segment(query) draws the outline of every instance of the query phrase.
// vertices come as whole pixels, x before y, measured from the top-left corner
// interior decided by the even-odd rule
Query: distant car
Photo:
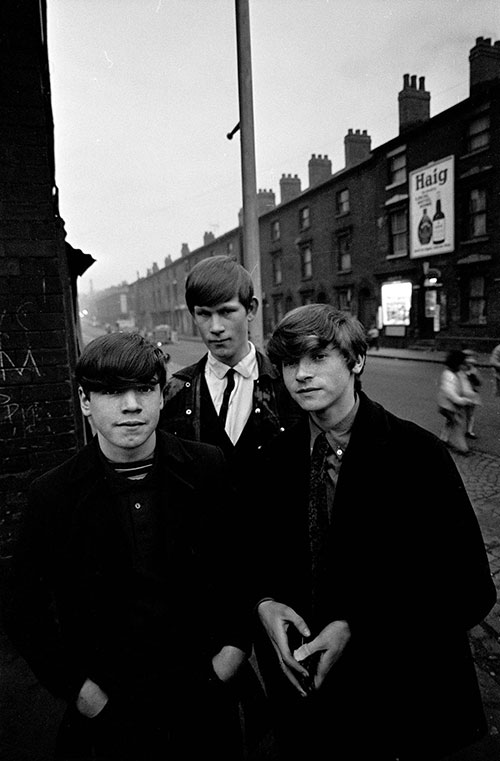
[[[163,325],[158,325],[153,328],[153,341],[159,346],[166,344],[171,343],[172,339],[172,330],[170,325],[166,324],[161,324]]]

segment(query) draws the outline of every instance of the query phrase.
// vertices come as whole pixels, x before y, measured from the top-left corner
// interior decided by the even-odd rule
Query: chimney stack
[[[344,138],[345,158],[345,169],[349,168],[369,158],[371,154],[371,137],[367,134],[367,130],[363,130],[362,134],[358,128],[354,133],[350,127],[347,134]]]
[[[275,193],[270,188],[269,190],[263,189],[259,189],[257,195],[257,204],[258,216],[259,216],[275,208]]]
[[[495,79],[500,79],[500,41],[496,41],[492,46],[490,38],[477,37],[475,46],[471,49],[469,54],[470,74],[470,92],[472,92],[477,86]]]
[[[399,108],[399,132],[401,133],[412,127],[416,126],[429,120],[430,116],[430,93],[425,90],[425,77],[419,77],[419,86],[417,90],[417,79],[416,75],[412,75],[411,82],[409,73],[404,75],[403,90],[398,94]]]
[[[324,157],[320,154],[317,156],[313,153],[308,163],[309,175],[309,186],[310,188],[319,184],[329,179],[332,173],[332,162],[325,153]]]
[[[203,238],[203,243],[205,246],[210,244],[211,243],[215,240],[215,236],[213,232],[209,231],[210,232],[205,232]]]
[[[287,175],[283,174],[280,180],[280,188],[281,204],[286,203],[298,196],[301,192],[301,181],[297,174],[293,176],[290,174]]]
[[[182,243],[181,248],[181,257],[183,257],[187,256],[190,252],[189,245],[186,243]]]

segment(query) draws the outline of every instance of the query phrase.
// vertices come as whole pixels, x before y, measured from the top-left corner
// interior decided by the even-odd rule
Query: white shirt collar
[[[255,346],[249,341],[250,351],[235,365],[234,370],[245,378],[252,378],[259,377],[255,375],[257,368],[257,359]],[[209,370],[221,380],[224,378],[229,368],[227,364],[221,362],[208,351],[207,365]]]

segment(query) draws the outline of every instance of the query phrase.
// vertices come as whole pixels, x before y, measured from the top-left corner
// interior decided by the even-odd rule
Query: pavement
[[[449,761],[500,761],[500,457],[472,450],[469,456],[453,455],[463,479],[483,533],[491,570],[499,595],[499,600],[485,620],[471,631],[470,637],[489,729],[488,735],[479,742],[449,759]],[[56,701],[40,687],[22,659],[15,652],[1,628],[0,616],[0,760],[5,761],[51,761],[55,735],[64,707],[60,701]],[[368,354],[391,359],[443,363],[447,353],[439,351],[415,349],[390,349],[381,346],[378,350],[370,349]],[[489,367],[489,355],[476,354],[478,367]],[[8,566],[0,566],[0,589],[8,577]],[[169,374],[179,368],[172,360],[169,364]]]

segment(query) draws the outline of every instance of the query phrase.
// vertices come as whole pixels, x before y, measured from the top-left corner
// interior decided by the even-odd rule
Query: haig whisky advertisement
[[[435,161],[411,172],[409,176],[410,230],[410,256],[414,258],[421,257],[426,257],[433,254],[453,252],[454,248],[454,155]]]

